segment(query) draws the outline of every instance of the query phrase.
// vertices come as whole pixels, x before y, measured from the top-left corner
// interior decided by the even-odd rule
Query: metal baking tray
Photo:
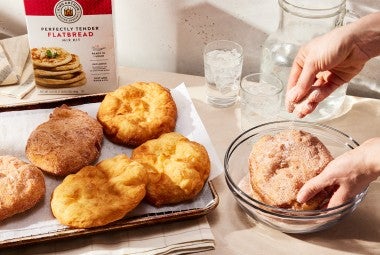
[[[216,208],[219,202],[219,197],[211,181],[207,181],[201,193],[193,202],[185,203],[185,207],[177,206],[169,206],[161,208],[147,210],[150,212],[136,213],[128,214],[125,218],[107,225],[99,227],[86,229],[79,229],[63,228],[43,233],[27,234],[11,238],[2,238],[2,231],[7,231],[8,220],[1,222],[0,223],[0,249],[11,247],[44,242],[61,239],[77,237],[107,232],[117,230],[127,229],[146,226],[154,224],[172,221],[177,221],[206,215]],[[63,104],[76,107],[94,103],[100,103],[106,94],[96,94],[55,100],[47,102],[39,102],[26,105],[8,106],[0,106],[0,121],[4,120],[3,115],[12,116],[21,115],[26,112],[44,109],[52,109]],[[38,209],[26,212],[16,216],[16,221],[25,217],[29,217],[29,219],[40,219],[32,214],[38,214]],[[50,194],[46,193],[45,200],[50,200]],[[5,152],[0,148],[0,154]],[[205,200],[199,203],[199,199]],[[17,140],[20,136],[15,136]],[[53,221],[55,219],[51,214]],[[12,221],[13,216],[9,220]],[[13,230],[8,230],[10,232]]]

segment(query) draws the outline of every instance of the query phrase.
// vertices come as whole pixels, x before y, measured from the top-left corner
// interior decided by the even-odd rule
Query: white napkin
[[[2,250],[1,255],[31,254],[36,255],[67,255],[71,254],[90,255],[122,255],[126,254],[143,255],[187,254],[215,249],[214,237],[205,216],[198,219],[188,220],[187,221],[167,223],[148,227],[112,232],[106,234],[91,236],[87,236],[73,239],[63,240],[55,242],[43,243],[36,245]]]
[[[26,35],[0,40],[0,94],[21,99],[35,87],[33,68],[29,52],[29,47],[27,35]]]
[[[34,76],[32,62],[30,57],[28,57],[24,70],[21,75],[20,80],[16,85],[8,86],[4,86],[0,87],[0,94],[5,96],[14,97],[20,99],[21,99],[31,91],[35,86]]]

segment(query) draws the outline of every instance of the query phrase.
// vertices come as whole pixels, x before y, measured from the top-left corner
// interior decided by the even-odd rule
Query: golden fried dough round
[[[162,134],[174,131],[177,117],[177,110],[176,105],[170,93],[170,91],[159,84],[151,82],[149,83],[139,82],[123,86],[114,91],[107,94],[101,104],[98,111],[97,117],[99,121],[103,126],[106,135],[112,142],[128,146],[135,147],[143,143],[148,140],[156,138]]]
[[[143,164],[148,170],[149,182],[147,188],[146,200],[152,205],[159,206],[178,203],[195,198],[202,189],[210,173],[210,160],[207,152],[203,145],[189,140],[181,134],[174,132],[161,135],[158,139],[149,140],[133,150],[131,158]]]
[[[94,118],[90,117],[87,113],[77,109],[64,105],[54,109],[48,121],[39,125],[29,136],[26,147],[26,156],[32,163],[41,169],[54,175],[63,176],[76,172],[83,167],[92,163],[99,157],[103,138],[102,126]]]
[[[14,215],[25,211],[33,207],[44,197],[45,191],[45,181],[42,172],[35,166],[27,163],[13,156],[5,155],[7,156],[0,156],[0,221],[1,221]]]
[[[269,205],[284,208],[299,210],[311,210],[318,209],[326,203],[330,195],[325,191],[320,192],[315,198],[305,203],[301,204],[296,201],[297,193],[306,181],[319,174],[333,158],[328,150],[318,138],[306,132],[299,130],[286,130],[273,135],[266,135],[262,137],[254,144],[249,158],[250,180],[255,198]]]
[[[57,186],[52,195],[51,204],[52,213],[58,220],[62,224],[75,228],[88,228],[100,226],[113,222],[122,218],[139,204],[145,196],[146,190],[146,185],[148,180],[145,168],[139,163],[130,159],[125,155],[119,155],[112,158],[104,160],[99,163],[95,166],[87,166],[83,168],[75,174],[67,176],[59,186]]]
[[[44,47],[40,48],[32,48],[31,51],[31,56],[33,64],[34,65],[40,67],[48,67],[50,68],[62,65],[69,63],[72,59],[72,55],[68,52],[62,48],[58,47]]]

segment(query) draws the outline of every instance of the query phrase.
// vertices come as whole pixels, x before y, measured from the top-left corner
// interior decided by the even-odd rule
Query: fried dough
[[[36,166],[29,164],[15,157],[7,155],[8,156],[0,156],[0,221],[1,221],[14,215],[25,211],[35,206],[45,195],[45,182],[43,174]]]
[[[90,117],[87,113],[77,109],[64,105],[54,109],[48,121],[39,125],[29,136],[26,147],[26,156],[32,163],[48,173],[59,176],[64,176],[78,171],[83,167],[92,163],[99,157],[103,135],[102,127],[94,118]]]
[[[153,82],[147,83],[143,82],[139,82],[123,86],[114,91],[107,94],[101,104],[97,114],[97,118],[102,125],[106,135],[112,142],[123,145],[135,147],[151,139],[157,138],[162,134],[174,131],[177,117],[177,110],[176,105],[171,95],[169,90],[165,88],[161,85]]]
[[[112,158],[104,160],[99,163],[95,166],[87,166],[83,168],[75,174],[67,176],[59,186],[57,186],[52,195],[51,204],[52,214],[63,224],[75,228],[88,228],[100,226],[113,222],[122,218],[129,212],[135,208],[143,199],[146,191],[147,175],[145,168],[137,162],[130,159],[125,155],[119,155]]]
[[[174,132],[161,135],[158,139],[149,140],[133,150],[131,158],[143,164],[148,170],[149,182],[147,188],[147,192],[146,199],[148,203],[158,206],[180,203],[195,198],[202,189],[210,173],[210,160],[207,152],[203,145],[189,140],[181,134]]]
[[[328,191],[323,191],[306,203],[301,204],[296,201],[297,193],[306,181],[319,174],[333,158],[328,150],[318,138],[306,132],[298,130],[286,130],[273,135],[266,135],[262,137],[253,145],[249,160],[250,180],[255,198],[269,205],[284,208],[298,210],[312,210],[321,208],[328,200],[331,195]]]

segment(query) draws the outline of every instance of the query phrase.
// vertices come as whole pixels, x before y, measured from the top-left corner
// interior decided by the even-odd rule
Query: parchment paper
[[[50,197],[54,189],[63,179],[45,175],[46,185],[47,190],[45,196],[44,201],[40,203],[34,208],[24,213],[12,217],[0,223],[0,241],[54,232],[67,228],[59,223],[51,214],[50,205]],[[50,114],[53,109],[40,109],[36,110],[31,110],[15,112],[6,112],[0,113],[0,155],[11,155],[16,156],[25,161],[29,162],[25,156],[25,148],[27,140],[31,132],[40,124],[48,120]],[[222,165],[211,142],[206,130],[192,102],[184,83],[182,83],[171,91],[173,97],[176,103],[178,111],[178,117],[175,131],[180,133],[192,140],[196,141],[204,145],[208,151],[211,162],[211,167],[210,180],[222,173]],[[206,185],[195,201],[174,206],[169,206],[158,208],[149,205],[143,202],[133,211],[125,217],[165,212],[172,212],[186,210],[196,208],[204,208],[213,201],[212,193],[208,185]],[[101,155],[98,161],[123,153],[131,156],[131,149],[110,143],[105,137],[102,147]],[[100,103],[93,103],[76,106],[75,107],[89,113],[89,115],[95,118]]]

